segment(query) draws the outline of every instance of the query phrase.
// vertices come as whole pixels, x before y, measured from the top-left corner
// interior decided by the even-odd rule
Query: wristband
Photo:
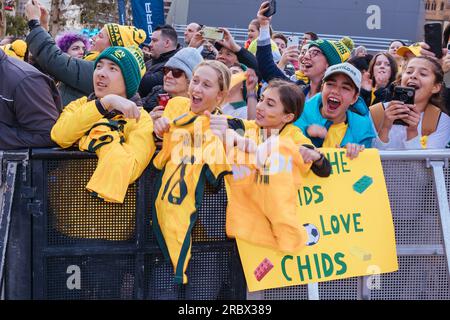
[[[256,93],[248,93],[247,96],[247,101],[248,99],[249,98],[255,98],[257,101],[257,97]]]

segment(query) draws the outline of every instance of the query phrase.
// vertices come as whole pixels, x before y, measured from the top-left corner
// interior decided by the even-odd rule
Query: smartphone
[[[224,36],[224,31],[214,27],[210,27],[204,26],[201,30],[201,32],[204,38],[207,39],[218,41],[219,41],[223,40]]]
[[[158,104],[159,106],[163,106],[165,108],[167,104],[170,99],[170,98],[169,94],[158,94],[158,99],[157,97]]]
[[[424,25],[425,37],[425,41],[430,47],[430,51],[434,53],[438,59],[442,59],[442,25],[439,23],[428,23]]]
[[[297,36],[289,36],[288,39],[287,47],[295,46],[298,47],[299,45],[299,37]]]
[[[277,10],[276,5],[276,0],[270,0],[269,3],[269,8],[263,15],[267,17],[270,17],[275,14]]]
[[[450,53],[450,43],[448,43],[447,48],[447,55],[449,55]]]
[[[406,87],[396,86],[394,89],[392,100],[401,101],[405,103],[406,104],[414,104],[415,98],[415,89],[411,87]],[[400,119],[396,119],[393,123],[394,124],[402,125],[405,126],[409,126],[404,121]]]

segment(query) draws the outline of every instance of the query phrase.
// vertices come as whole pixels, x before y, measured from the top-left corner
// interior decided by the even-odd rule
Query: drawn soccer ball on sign
[[[307,232],[308,236],[306,243],[307,246],[312,246],[318,243],[320,236],[320,234],[318,228],[312,224],[308,223],[307,223],[303,225]]]

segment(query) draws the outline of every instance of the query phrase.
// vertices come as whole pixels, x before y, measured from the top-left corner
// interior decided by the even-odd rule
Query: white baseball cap
[[[324,83],[331,75],[340,73],[343,74],[347,75],[352,81],[356,87],[358,91],[359,92],[361,88],[361,82],[362,76],[360,71],[355,67],[351,64],[346,62],[346,63],[337,64],[329,67],[326,71],[323,79]]]

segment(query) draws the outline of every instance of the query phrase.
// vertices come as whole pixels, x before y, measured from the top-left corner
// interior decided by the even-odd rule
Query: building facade
[[[425,0],[426,21],[431,22],[441,22],[445,28],[450,22],[450,0]]]

